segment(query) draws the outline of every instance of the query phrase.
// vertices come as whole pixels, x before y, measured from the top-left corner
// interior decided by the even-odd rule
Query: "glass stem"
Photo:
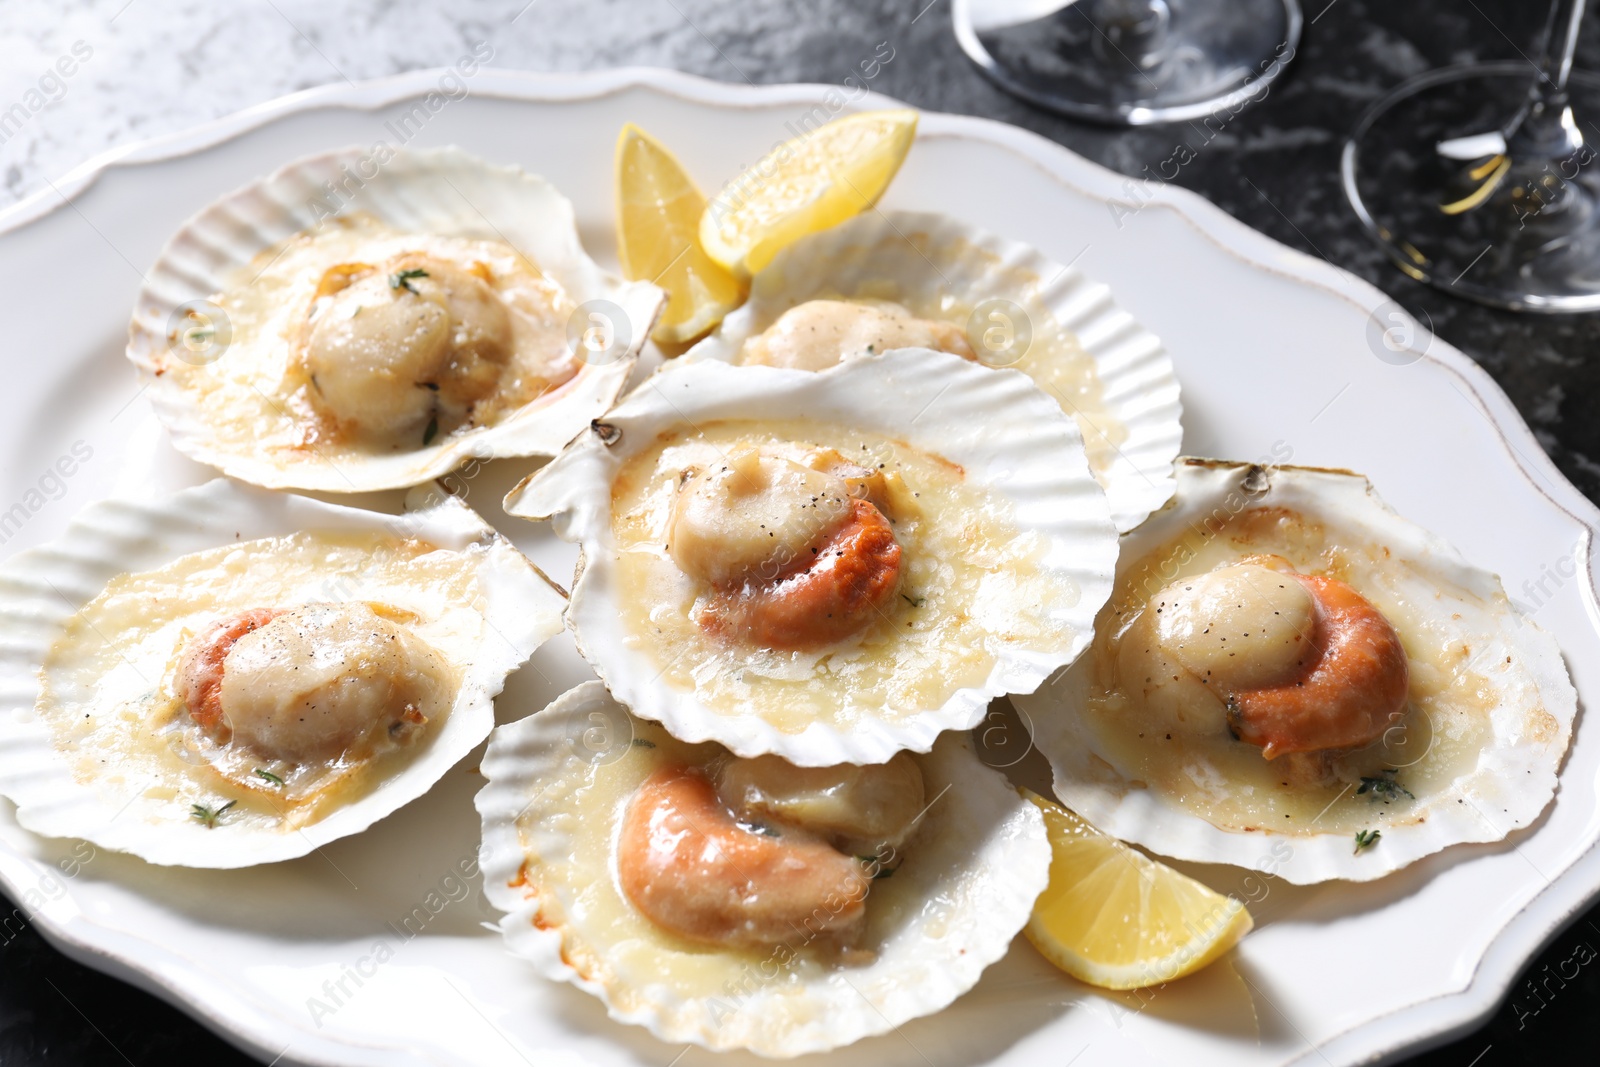
[[[1554,0],[1544,34],[1537,66],[1538,74],[1530,90],[1528,101],[1507,132],[1508,153],[1519,162],[1538,158],[1562,160],[1582,148],[1584,141],[1572,117],[1567,86],[1586,0]]]
[[[1097,35],[1093,46],[1107,63],[1116,64],[1119,60],[1146,71],[1158,66],[1167,55],[1171,11],[1166,0],[1093,0],[1079,12],[1085,12]]]

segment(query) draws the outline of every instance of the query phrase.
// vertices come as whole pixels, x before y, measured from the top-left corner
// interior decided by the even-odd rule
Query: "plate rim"
[[[1530,487],[1581,528],[1574,556],[1582,563],[1579,591],[1591,626],[1600,634],[1600,598],[1591,561],[1600,511],[1559,471],[1501,387],[1482,367],[1421,324],[1376,286],[1333,264],[1288,247],[1241,222],[1198,194],[1168,183],[1143,182],[1111,171],[1038,134],[997,120],[920,109],[919,139],[974,138],[1008,149],[1064,189],[1111,207],[1169,210],[1212,246],[1255,270],[1325,291],[1370,316],[1388,304],[1404,316],[1414,339],[1404,353],[1435,364],[1458,380]],[[1597,841],[1537,892],[1493,934],[1464,985],[1379,1015],[1306,1050],[1288,1063],[1333,1059],[1348,1063],[1383,1060],[1442,1044],[1486,1021],[1523,967],[1600,895],[1600,847]],[[437,67],[347,84],[330,84],[297,91],[185,129],[102,151],[0,212],[0,238],[73,204],[111,169],[175,160],[214,147],[294,114],[321,109],[373,110],[432,91],[449,68]],[[95,923],[82,912],[58,921],[35,909],[28,919],[53,945],[76,960],[160,996],[224,1038],[255,1054],[274,1055],[271,1034],[285,1022],[239,996],[181,981],[171,973],[173,966],[192,967],[192,961],[165,948],[141,941],[136,951],[116,947],[129,936]],[[537,103],[595,100],[637,88],[657,92],[694,104],[743,111],[817,102],[836,87],[823,83],[737,85],[661,68],[631,66],[590,72],[538,72],[485,67],[476,74],[470,95]],[[298,1046],[282,1060],[333,1064],[350,1062],[351,1055],[432,1063],[416,1049],[353,1045],[295,1025]],[[26,889],[9,868],[38,862],[0,844],[0,884],[20,903]],[[847,105],[851,110],[912,105],[869,91]],[[231,1000],[242,1009],[230,1014],[213,1008],[217,999]],[[1125,196],[1110,192],[1120,182]]]

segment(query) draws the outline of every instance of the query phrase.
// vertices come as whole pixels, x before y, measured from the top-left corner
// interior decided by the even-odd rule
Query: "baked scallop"
[[[1511,607],[1497,577],[1471,565],[1451,545],[1384,506],[1364,477],[1343,471],[1181,459],[1175,500],[1125,539],[1114,592],[1100,615],[1091,653],[1035,694],[1017,698],[1053,767],[1056,792],[1065,803],[1108,833],[1176,858],[1268,868],[1291,882],[1374,879],[1456,843],[1497,841],[1534,821],[1552,799],[1577,708],[1575,694],[1554,639]]]
[[[715,744],[678,742],[658,725],[631,717],[596,681],[574,688],[542,711],[495,731],[481,768],[489,782],[476,798],[484,828],[482,868],[487,899],[505,913],[499,925],[509,948],[551,979],[567,981],[600,998],[614,1020],[644,1026],[662,1040],[787,1057],[836,1048],[939,1010],[975,984],[984,969],[1004,955],[1048,880],[1050,849],[1039,812],[975,755],[964,735],[945,734],[926,755],[903,753],[880,765],[798,768],[770,755],[742,761]]]
[[[1179,387],[1171,361],[1159,341],[1112,301],[1109,289],[1023,244],[933,213],[873,212],[796,242],[753,278],[748,301],[683,357],[817,370],[866,352],[914,346],[950,352],[992,367],[1009,367],[1027,374],[1078,422],[1093,472],[1106,491],[1117,529],[1129,530],[1172,495],[1172,464],[1181,442]]]
[[[742,757],[773,753],[804,766],[884,761],[903,748],[926,753],[941,730],[975,726],[995,695],[1029,691],[1088,646],[1094,613],[1107,595],[1117,545],[1103,493],[1089,472],[1075,424],[1026,378],[926,349],[868,355],[820,372],[703,362],[652,377],[557,458],[506,497],[509,514],[553,519],[556,534],[582,547],[568,620],[585,655],[619,701],[688,742],[716,741]]]
[[[349,492],[411,486],[448,472],[468,457],[552,455],[613,402],[626,381],[663,298],[654,285],[622,281],[598,268],[579,245],[571,204],[548,183],[515,167],[496,167],[456,150],[351,150],[303,159],[213,204],[188,221],[164,248],[137,300],[127,351],[159,417],[180,452],[262,487]]]
[[[465,506],[435,489],[415,490],[417,510],[392,516],[257,490],[220,479],[151,503],[107,501],[84,510],[58,542],[17,555],[0,569],[0,676],[10,713],[0,720],[0,792],[16,803],[19,824],[39,834],[77,837],[163,865],[238,867],[296,857],[367,826],[424,793],[493,727],[493,699],[508,674],[560,628],[564,597],[532,564]]]

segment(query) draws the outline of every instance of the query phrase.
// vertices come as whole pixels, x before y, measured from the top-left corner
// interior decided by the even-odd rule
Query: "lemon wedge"
[[[899,169],[914,139],[918,113],[907,108],[859,113],[836,119],[781,144],[730,182],[709,202],[700,222],[700,242],[712,259],[739,275],[753,274],[765,267],[779,250],[808,234],[824,230],[854,216],[875,204]]]
[[[743,282],[705,254],[697,233],[706,202],[703,194],[669,151],[634,124],[625,124],[616,143],[615,162],[619,257],[624,275],[631,280],[647,280],[664,288],[670,299],[650,335],[659,344],[678,345],[691,341],[715,327],[725,315],[743,302],[747,291]]]
[[[1221,894],[1091,827],[1074,813],[1023,788],[1022,794],[1042,810],[1053,852],[1049,884],[1037,902],[1024,933],[1041,954],[1073,977],[1105,989],[1124,990],[1156,985],[1188,975],[1208,965],[1232,948],[1254,925],[1242,903]]]

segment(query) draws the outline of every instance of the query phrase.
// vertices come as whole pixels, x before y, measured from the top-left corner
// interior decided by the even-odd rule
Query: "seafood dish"
[[[295,161],[198,211],[164,245],[134,305],[125,353],[167,442],[221,476],[176,492],[113,496],[86,507],[57,539],[0,563],[0,790],[29,834],[91,843],[170,873],[294,863],[346,837],[401,869],[392,838],[368,829],[404,810],[446,811],[494,922],[472,922],[532,984],[589,1009],[560,1015],[572,1033],[626,1023],[666,1042],[783,1059],[840,1049],[947,1009],[1014,952],[1078,998],[1163,987],[1257,945],[1249,902],[1212,885],[1221,864],[1301,883],[1408,881],[1530,830],[1559,798],[1579,703],[1557,642],[1441,534],[1400,516],[1354,471],[1180,456],[1185,420],[1173,356],[1071,258],[941,213],[877,206],[916,142],[915,111],[847,113],[787,141],[708,197],[666,147],[629,123],[616,142],[616,273],[585,249],[571,202],[534,171],[447,149],[345,149]],[[551,680],[539,650],[566,631],[580,679]],[[494,462],[504,516],[452,474]],[[996,761],[990,738],[1013,721],[1027,728],[1025,755]]]

